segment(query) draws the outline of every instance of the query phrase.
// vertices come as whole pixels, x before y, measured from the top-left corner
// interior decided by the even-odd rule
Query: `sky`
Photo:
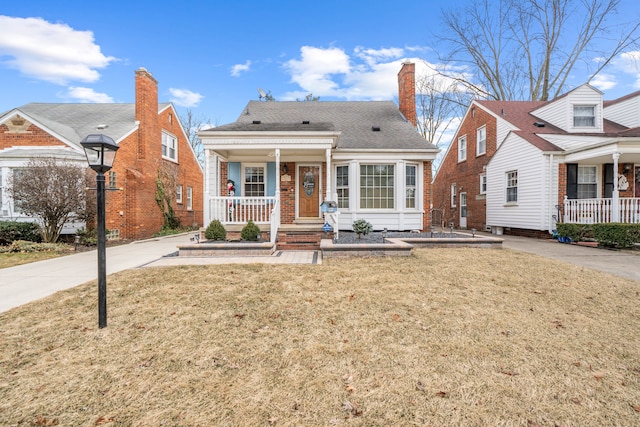
[[[438,64],[436,35],[443,30],[441,10],[460,10],[467,0],[329,0],[315,1],[183,0],[179,1],[147,0],[22,0],[0,2],[0,113],[31,102],[105,102],[134,103],[134,71],[143,66],[159,81],[159,101],[172,101],[182,116],[190,109],[196,119],[216,126],[235,121],[248,101],[259,99],[259,88],[279,101],[302,99],[310,93],[322,100],[397,100],[397,74],[403,61],[416,61],[420,73],[422,61]],[[623,57],[618,57],[594,83],[609,100],[640,89],[640,68]],[[640,21],[640,8],[636,0],[621,0],[620,20]],[[568,85],[578,86],[589,78],[577,69]]]

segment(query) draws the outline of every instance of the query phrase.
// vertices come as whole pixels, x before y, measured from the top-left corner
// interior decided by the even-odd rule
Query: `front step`
[[[279,231],[277,241],[277,250],[306,250],[311,251],[320,249],[320,242],[324,234],[322,231]]]

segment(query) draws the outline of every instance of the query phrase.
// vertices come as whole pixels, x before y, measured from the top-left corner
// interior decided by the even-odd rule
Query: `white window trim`
[[[510,170],[505,172],[505,206],[514,206],[518,204],[518,195],[519,181],[518,170]],[[516,188],[516,200],[512,201],[508,201],[508,189],[510,188]],[[514,173],[517,175],[515,176],[517,181],[515,186],[509,186],[509,174]]]
[[[241,191],[242,197],[266,197],[268,185],[268,172],[266,163],[241,163]],[[246,167],[259,167],[263,168],[264,172],[264,183],[263,181],[264,189],[264,196],[246,196],[245,192],[246,176]]]
[[[357,186],[358,190],[357,201],[358,210],[364,212],[373,212],[377,211],[384,212],[398,211],[399,202],[398,197],[399,197],[398,190],[398,179],[404,179],[404,171],[401,175],[399,171],[403,164],[402,162],[386,161],[359,161],[357,167]],[[361,166],[380,165],[393,166],[394,171],[393,176],[394,184],[392,187],[394,192],[393,199],[393,206],[385,208],[363,208],[362,205]],[[404,206],[404,202],[402,202],[402,206]]]
[[[339,208],[343,211],[350,211],[352,204],[352,193],[355,193],[352,190],[352,163],[338,163],[334,165],[333,178],[333,187],[335,190],[336,200],[334,201],[338,202],[338,189],[346,188],[348,191],[349,197],[348,195],[347,202],[349,207],[343,208]],[[347,167],[347,178],[348,184],[345,186],[338,186],[337,179],[338,175],[337,171],[339,167]]]
[[[598,128],[598,106],[595,104],[573,104],[571,112],[571,122],[572,128],[577,129],[591,129]],[[593,125],[575,125],[575,119],[576,118],[575,111],[576,107],[588,107],[593,108]],[[582,117],[592,117],[590,116],[579,116]]]
[[[420,168],[418,163],[410,162],[405,162],[404,165],[404,176],[402,192],[404,195],[402,206],[407,211],[417,211],[420,207],[420,195],[419,191],[421,191],[420,182]],[[414,201],[415,207],[407,207],[406,203],[407,199],[406,193],[408,187],[406,183],[406,167],[415,167],[415,184],[413,187],[415,191],[414,194]]]
[[[189,186],[187,186],[187,196],[186,194],[187,200],[187,210],[191,211],[192,209],[193,211],[193,188]]]
[[[486,142],[487,138],[486,133],[486,125],[479,127],[476,131],[476,156],[478,156],[486,154]],[[484,131],[484,150],[480,152],[479,137],[480,131]]]
[[[486,194],[486,185],[487,187],[486,178],[486,173],[482,173],[479,177],[479,194],[483,195]],[[483,187],[483,180],[484,182],[484,190]]]
[[[450,204],[452,208],[456,208],[457,206],[457,185],[454,183],[450,185]]]
[[[458,138],[458,146],[457,144],[458,152],[458,162],[466,161],[467,157],[467,150],[468,148],[467,139],[466,135],[465,135]],[[462,141],[464,141],[464,157],[462,157],[461,144]]]
[[[162,133],[162,139],[161,144],[163,149],[165,146],[165,136],[172,139],[175,143],[174,152],[175,156],[173,157],[168,155],[168,154],[170,150],[170,148],[167,144],[167,155],[163,154],[162,153],[162,158],[172,161],[177,163],[178,159],[178,138],[174,135],[170,133],[163,130]]]
[[[181,204],[183,203],[183,187],[182,185],[178,185],[176,189],[176,203]]]

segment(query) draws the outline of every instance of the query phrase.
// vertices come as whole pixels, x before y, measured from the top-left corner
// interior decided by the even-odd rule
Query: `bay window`
[[[394,188],[395,164],[360,164],[360,209],[394,209]]]

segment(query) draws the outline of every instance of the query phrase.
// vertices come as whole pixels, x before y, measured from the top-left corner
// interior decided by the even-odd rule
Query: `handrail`
[[[613,198],[575,199],[564,199],[564,223],[588,224],[601,223],[608,223],[612,221],[612,211],[617,207],[613,207]],[[640,198],[619,198],[618,204],[619,222],[624,223],[640,223]]]

